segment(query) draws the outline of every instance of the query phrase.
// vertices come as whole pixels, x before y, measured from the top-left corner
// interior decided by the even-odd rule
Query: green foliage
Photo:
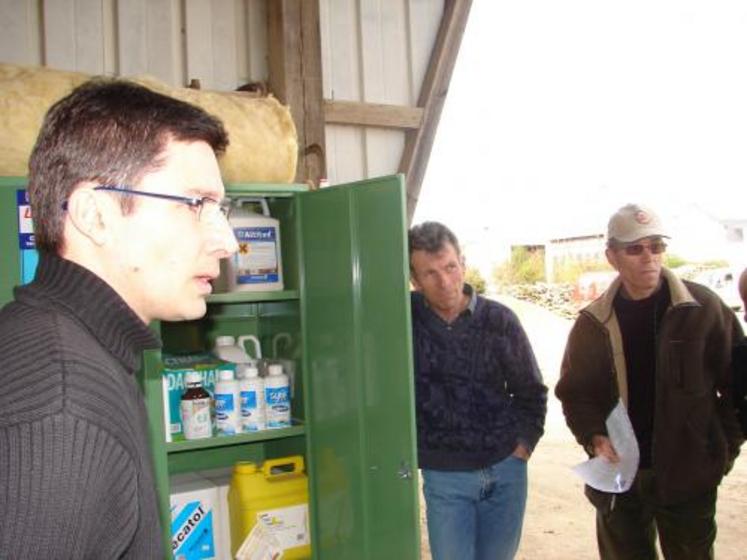
[[[499,286],[504,286],[514,284],[533,284],[545,280],[544,263],[544,254],[540,251],[531,251],[524,247],[514,247],[512,249],[510,261],[496,267],[493,274],[495,283]]]
[[[700,269],[709,269],[722,268],[729,267],[729,262],[726,260],[711,260],[700,263]]]
[[[467,267],[465,274],[465,281],[472,286],[475,290],[477,294],[484,294],[486,290],[486,282],[477,268],[471,267]]]
[[[554,269],[554,281],[558,283],[568,283],[575,284],[580,276],[585,273],[589,272],[606,271],[611,270],[611,267],[605,258],[597,258],[580,260],[568,258],[556,263]]]
[[[664,263],[663,261],[664,266],[670,269],[675,269],[688,264],[688,261],[678,255],[674,254],[665,253]]]

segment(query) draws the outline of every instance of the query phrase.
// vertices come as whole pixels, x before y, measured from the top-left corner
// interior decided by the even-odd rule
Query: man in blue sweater
[[[415,365],[419,465],[422,470],[431,551],[434,560],[499,560],[513,558],[519,545],[527,492],[527,461],[543,432],[547,392],[528,339],[515,314],[505,306],[477,295],[472,287],[464,282],[465,266],[456,237],[446,226],[435,222],[425,222],[409,231],[411,281],[416,289],[411,298]]]

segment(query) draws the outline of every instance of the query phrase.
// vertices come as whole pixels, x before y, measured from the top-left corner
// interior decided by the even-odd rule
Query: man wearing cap
[[[729,472],[743,439],[732,404],[731,346],[743,336],[735,314],[708,288],[680,279],[662,265],[666,234],[659,217],[651,210],[631,203],[618,210],[609,220],[606,259],[620,273],[603,295],[581,311],[569,336],[555,393],[561,401],[568,426],[588,454],[613,462],[620,460],[607,434],[605,421],[619,399],[626,405],[640,451],[639,468],[630,490],[617,494],[601,492],[587,485],[584,492],[596,509],[597,540],[601,559],[656,559],[655,539],[658,532],[662,553],[669,560],[712,558],[716,533],[715,514],[717,487],[725,473]]]

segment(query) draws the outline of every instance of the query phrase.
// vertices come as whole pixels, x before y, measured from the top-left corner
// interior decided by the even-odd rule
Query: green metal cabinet
[[[0,305],[12,299],[13,287],[20,283],[22,276],[22,258],[19,245],[19,216],[18,193],[25,191],[26,179],[19,177],[0,177],[0,253],[2,257],[0,261]]]
[[[300,185],[228,185],[227,196],[267,196],[272,215],[280,220],[285,290],[210,295],[207,315],[199,321],[153,324],[162,336],[165,351],[184,352],[208,349],[217,334],[257,334],[265,357],[288,360],[295,365],[292,405],[294,422],[291,428],[203,440],[165,443],[160,352],[146,352],[140,379],[148,410],[155,471],[164,528],[169,527],[169,475],[231,465],[240,460],[261,460],[298,453],[305,457],[309,479],[309,505],[314,559],[419,559],[420,542],[413,383],[404,187],[401,175],[311,191]],[[8,265],[5,257],[0,286],[0,302],[10,298],[10,286],[18,281],[19,268]],[[0,183],[0,210],[7,216],[6,207],[14,203],[19,180]],[[18,253],[17,231],[4,225],[0,237],[4,256]]]

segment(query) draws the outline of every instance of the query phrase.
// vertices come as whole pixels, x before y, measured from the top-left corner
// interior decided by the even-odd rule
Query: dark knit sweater
[[[531,451],[543,433],[547,393],[528,339],[515,314],[499,303],[477,296],[474,311],[466,310],[449,325],[429,308],[422,294],[414,292],[411,297],[415,366],[419,466],[426,469],[445,470],[474,470],[486,467],[507,458],[520,442]]]
[[[139,368],[142,350],[159,346],[159,340],[108,285],[84,268],[55,256],[43,255],[34,282],[15,290],[15,300],[0,311],[0,503],[4,509],[0,519],[0,557],[18,559],[160,559],[164,558],[151,460],[147,437],[147,418],[143,400],[133,373]]]

